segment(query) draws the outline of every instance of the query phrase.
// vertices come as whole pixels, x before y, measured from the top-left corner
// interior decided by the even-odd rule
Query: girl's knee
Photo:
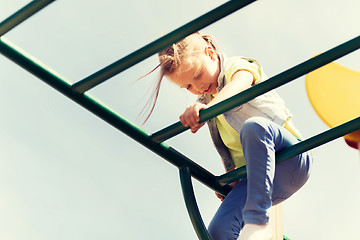
[[[217,220],[213,219],[210,224],[208,228],[208,230],[212,240],[221,239],[222,234],[223,236],[223,231],[224,229],[220,221],[215,221]]]
[[[208,228],[208,231],[210,235],[212,240],[229,240],[236,239],[239,233],[240,229],[236,230],[233,226],[232,228],[230,224],[229,226],[229,221],[218,221],[215,219],[213,219],[210,224]]]
[[[311,172],[312,161],[313,161],[311,152],[305,152],[301,154],[301,158],[298,165],[297,169],[295,169],[292,179],[292,184],[297,187],[300,188],[307,182],[310,176]]]
[[[219,238],[221,235],[221,229],[216,225],[211,222],[208,228],[209,235],[210,235],[212,240],[219,239]]]
[[[268,131],[269,131],[269,120],[266,119],[261,117],[253,117],[251,118],[250,118],[244,122],[240,135],[241,139],[250,139],[248,138],[253,137],[257,138],[259,136],[264,136],[264,133]]]
[[[222,231],[221,227],[217,224],[215,224],[212,220],[211,222],[208,229],[210,235],[212,240],[221,239]]]

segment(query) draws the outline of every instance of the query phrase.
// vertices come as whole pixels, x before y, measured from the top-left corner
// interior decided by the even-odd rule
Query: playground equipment
[[[322,120],[330,127],[334,127],[346,122],[359,116],[360,114],[360,96],[359,92],[360,88],[360,72],[347,68],[336,63],[332,62],[306,75],[306,88],[311,103],[313,107]],[[360,129],[344,136],[346,142],[352,147],[359,149],[360,139]]]
[[[192,177],[196,178],[205,185],[223,195],[229,193],[229,188],[227,184],[246,176],[246,169],[243,167],[217,177],[211,173],[166,144],[164,141],[188,129],[178,122],[153,134],[148,133],[120,115],[107,108],[85,93],[90,89],[105,81],[115,75],[158,52],[164,48],[232,13],[246,6],[256,0],[238,0],[230,1],[175,30],[153,42],[74,84],[56,74],[39,61],[3,37],[3,35],[34,14],[55,0],[35,0],[6,19],[0,25],[0,52],[5,56],[63,94],[127,135],[176,166],[180,171],[180,177],[186,206],[198,238],[204,240],[211,240],[205,227],[198,209],[192,186]],[[259,95],[276,88],[312,71],[360,48],[360,36],[289,69],[277,75],[262,83],[255,86],[201,112],[200,122],[204,122],[252,99]],[[316,147],[360,129],[360,117],[358,117],[276,153],[276,158],[278,163]]]

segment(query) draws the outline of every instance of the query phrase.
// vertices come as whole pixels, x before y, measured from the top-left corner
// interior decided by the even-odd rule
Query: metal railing
[[[0,52],[5,56],[34,75],[105,121],[177,167],[180,171],[180,178],[187,209],[197,235],[199,239],[210,240],[210,237],[205,227],[198,209],[192,186],[191,179],[193,177],[222,195],[226,195],[230,189],[227,184],[233,181],[246,176],[246,166],[217,177],[173,148],[167,145],[164,141],[188,129],[178,122],[153,134],[150,134],[124,117],[108,108],[87,94],[86,91],[139,62],[183,38],[246,6],[256,0],[238,0],[230,1],[192,21],[125,57],[96,72],[90,76],[73,84],[51,70],[45,65],[3,37],[3,35],[34,14],[55,0],[35,0],[30,3],[0,23]],[[248,101],[266,92],[285,84],[330,62],[360,48],[360,36],[359,36],[324,53],[306,61],[277,75],[262,83],[257,85],[226,100],[200,112],[200,121],[204,122]],[[280,162],[352,132],[360,128],[360,116],[358,118],[314,136],[288,148],[276,153],[276,161]]]

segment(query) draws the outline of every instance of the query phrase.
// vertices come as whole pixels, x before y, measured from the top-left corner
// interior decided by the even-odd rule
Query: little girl
[[[209,232],[213,240],[258,240],[271,239],[271,233],[268,224],[270,207],[287,199],[304,185],[309,176],[312,158],[308,151],[275,166],[275,152],[297,143],[300,139],[300,135],[291,122],[291,114],[278,94],[273,90],[258,97],[207,122],[213,142],[220,155],[226,171],[231,171],[246,164],[247,177],[231,184],[233,188],[223,201],[211,222],[209,226]],[[259,63],[254,59],[242,57],[227,58],[219,52],[216,42],[212,36],[194,33],[159,53],[161,75],[154,95],[155,101],[151,111],[155,104],[161,81],[165,77],[179,86],[199,96],[196,103],[188,107],[180,117],[181,124],[189,128],[195,133],[205,124],[199,124],[199,111],[222,101],[267,79]]]

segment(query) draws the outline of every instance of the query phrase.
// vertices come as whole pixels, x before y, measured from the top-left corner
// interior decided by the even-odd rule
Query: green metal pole
[[[188,167],[187,167],[179,169],[182,191],[183,191],[183,195],[187,209],[189,215],[193,226],[197,235],[200,240],[211,240],[211,238],[207,230],[201,217],[200,211],[199,211],[194,193],[193,186],[192,186],[190,170]]]
[[[36,0],[31,2],[6,19],[0,23],[0,36],[4,35],[6,33],[36,13],[45,7],[49,4],[55,1],[56,0]]]
[[[103,105],[87,94],[80,94],[72,91],[71,84],[58,74],[48,68],[37,60],[15,46],[8,41],[4,37],[0,37],[0,51],[2,54],[42,80],[66,96],[79,104],[111,125],[129,136],[179,168],[186,167],[191,168],[191,175],[210,188],[225,194],[229,192],[228,186],[222,187],[218,184],[215,176],[188,158],[169,146],[163,143],[159,144],[152,141],[151,142],[150,135],[140,128],[123,117]]]
[[[119,60],[99,71],[73,85],[74,91],[81,93],[85,92],[90,89],[123,71],[141,61],[157,53],[168,46],[205,27],[238,10],[257,0],[234,0],[228,2],[201,16],[177,29],[158,39],[142,48]]]
[[[319,146],[336,139],[350,133],[360,129],[360,117],[357,118],[338,126],[305,140],[298,143],[288,148],[282,150],[276,153],[276,163],[280,163],[290,158],[307,151]],[[218,177],[218,180],[221,185],[227,184],[239,179],[246,177],[246,168],[245,166],[230,172],[222,175]]]
[[[347,54],[360,48],[360,36],[355,38],[332,49],[322,54],[308,60],[271,78],[268,80],[254,86],[232,97],[209,108],[200,111],[200,122],[204,122],[235,107],[247,102],[256,97],[278,87],[314,70],[335,60]],[[181,122],[177,122],[153,134],[152,139],[156,142],[162,142],[190,128],[184,127]]]

